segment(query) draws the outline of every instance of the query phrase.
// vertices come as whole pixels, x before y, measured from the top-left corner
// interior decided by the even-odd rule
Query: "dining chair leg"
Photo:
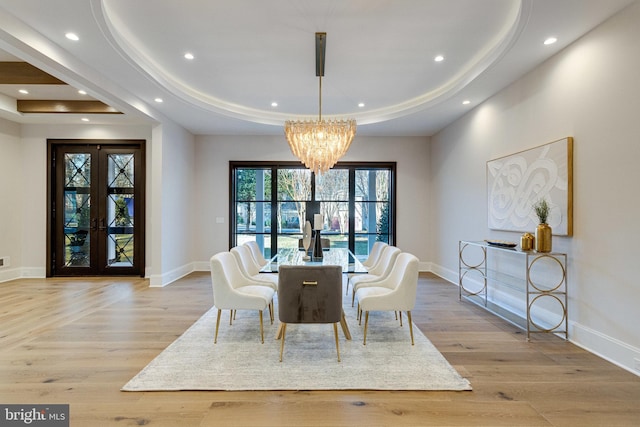
[[[355,303],[354,305],[355,299],[355,288],[353,288],[352,293],[352,307],[354,307]]]
[[[286,329],[286,323],[281,323],[281,331],[280,329],[281,337],[280,335],[281,342],[280,361],[281,362],[282,362],[283,356],[284,343],[285,339]]]
[[[346,340],[351,340],[352,338],[346,321],[346,317],[344,313],[344,310],[342,310],[341,318],[340,323]]]
[[[363,345],[366,345],[366,339],[367,329],[368,323],[369,313],[367,310],[365,313],[365,318],[364,333],[363,331],[364,336]]]
[[[274,314],[273,299],[269,304],[269,311],[271,324],[275,323],[274,322]]]
[[[263,319],[263,312],[261,309],[259,312],[260,321],[260,325],[261,341],[263,345],[264,343],[264,338]]]
[[[412,324],[411,311],[407,311],[407,315],[409,324],[411,340],[412,345],[414,345],[414,337],[413,333]]]
[[[339,345],[337,322],[333,324],[335,338],[336,348],[337,352],[338,362],[341,362],[340,356]]]
[[[214,344],[217,343],[217,339],[219,326],[221,317],[221,313],[223,311],[220,309],[218,309],[216,325],[214,341]]]
[[[400,325],[401,327],[403,326],[402,315],[402,311],[400,311],[399,314]]]
[[[232,325],[232,323],[234,316],[234,311],[233,309],[231,310],[230,311],[229,325]]]

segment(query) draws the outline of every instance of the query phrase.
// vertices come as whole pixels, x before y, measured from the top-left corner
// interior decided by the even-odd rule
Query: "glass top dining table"
[[[341,265],[343,273],[368,273],[364,267],[361,262],[352,252],[345,248],[333,248],[323,251],[323,255],[322,259],[312,258],[309,260],[304,260],[304,251],[296,248],[285,248],[277,250],[278,252],[270,261],[266,266],[262,268],[261,272],[277,272],[280,265],[306,265],[310,266],[325,265]]]

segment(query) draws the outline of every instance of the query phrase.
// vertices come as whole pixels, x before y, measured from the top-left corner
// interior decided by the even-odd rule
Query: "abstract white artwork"
[[[551,212],[547,222],[552,228],[553,234],[558,235],[571,236],[573,232],[572,227],[572,162],[573,140],[570,136],[544,145],[487,162],[488,222],[489,229],[525,232],[533,232],[539,222],[533,209],[533,204],[544,197],[551,206]]]

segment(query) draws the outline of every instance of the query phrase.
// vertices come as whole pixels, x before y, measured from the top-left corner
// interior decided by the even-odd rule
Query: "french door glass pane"
[[[278,179],[277,200],[280,201],[284,201],[288,200],[301,202],[311,200],[311,172],[307,169],[279,169],[277,179]]]
[[[271,202],[252,202],[244,201],[236,203],[236,224],[235,228],[238,233],[270,233],[271,227]],[[257,220],[257,218],[262,218],[262,221]]]
[[[235,178],[235,199],[238,201],[267,201],[271,200],[271,188],[272,178],[270,169],[243,168],[241,169],[236,169]]]
[[[316,200],[321,201],[349,201],[349,171],[346,169],[331,169],[324,174],[316,176]]]
[[[279,169],[277,179],[277,197],[278,201],[277,205],[278,235],[278,248],[293,248],[298,246],[298,239],[302,238],[302,233],[306,216],[307,202],[311,200],[311,172],[306,169]]]
[[[64,249],[63,254],[64,260],[63,264],[67,267],[86,267],[90,265],[90,238],[89,234],[91,199],[90,193],[91,179],[91,155],[87,153],[66,153],[64,159],[65,174],[64,183]]]
[[[235,222],[236,244],[240,245],[250,241],[256,241],[265,258],[271,258],[271,207],[272,173],[271,168],[236,168],[235,173]]]
[[[134,186],[134,154],[108,154],[107,159],[107,166],[108,180],[106,205],[107,211],[107,256],[107,266],[132,267],[134,260],[134,196],[133,192]]]
[[[134,188],[134,154],[110,154],[108,157],[108,188]]]
[[[390,201],[390,170],[371,169],[369,170],[355,170],[355,177],[356,199],[368,201]]]
[[[356,219],[355,223],[356,241],[355,250],[356,255],[367,256],[376,240],[389,242],[389,227],[390,221],[389,201],[391,197],[390,186],[391,171],[387,169],[360,169],[355,171],[355,180],[356,198],[355,211]]]
[[[356,240],[355,255],[362,255],[367,257],[375,241],[389,242],[389,235],[391,231],[389,228],[390,221],[389,202],[361,202],[355,203],[356,221]]]
[[[385,202],[356,202],[355,206],[356,218],[356,232],[364,232],[374,234],[387,234],[390,232],[389,227],[389,203]]]
[[[323,238],[328,238],[331,243],[330,247],[337,247],[348,248],[349,216],[349,205],[348,201],[342,202],[332,202],[320,202],[320,211],[323,217],[323,228],[321,233]]]
[[[306,204],[305,202],[293,201],[286,201],[284,202],[278,202],[278,233],[289,234],[296,233],[300,234],[303,230],[304,223]]]

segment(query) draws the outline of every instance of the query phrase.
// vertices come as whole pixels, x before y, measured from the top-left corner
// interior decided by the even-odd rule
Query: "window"
[[[309,220],[313,224],[313,215],[319,213],[323,216],[322,237],[330,239],[331,247],[347,247],[358,256],[364,258],[368,255],[373,243],[378,240],[393,244],[395,237],[394,211],[395,189],[395,163],[340,163],[326,173],[317,176],[297,162],[275,164],[266,162],[230,162],[231,181],[231,247],[254,239],[263,251],[265,257],[269,258],[280,248],[298,247],[305,221]]]

